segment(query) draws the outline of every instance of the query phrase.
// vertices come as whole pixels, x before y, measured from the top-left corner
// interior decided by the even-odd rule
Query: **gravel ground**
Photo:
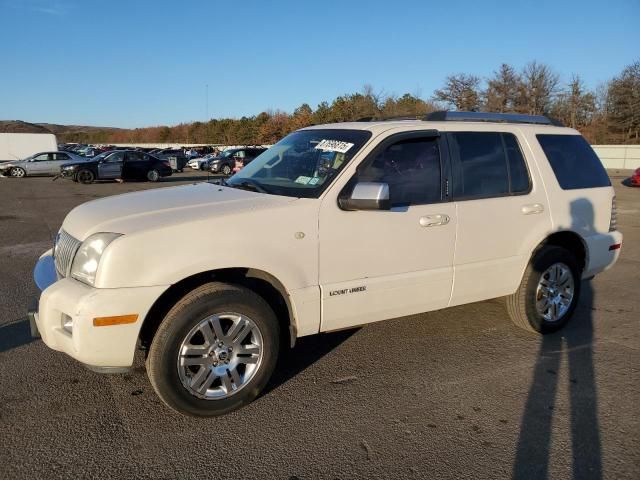
[[[359,329],[301,339],[293,350],[285,355],[266,393],[248,407],[225,417],[207,420],[188,418],[175,414],[158,401],[146,377],[141,355],[131,374],[107,376],[92,373],[68,357],[30,339],[25,314],[29,301],[38,294],[30,276],[36,259],[49,246],[66,213],[77,204],[106,195],[205,179],[192,171],[155,185],[145,183],[80,185],[46,178],[0,179],[0,463],[0,478],[267,478],[271,479],[432,478],[640,478],[640,190],[621,185],[622,176],[613,176],[618,198],[620,229],[625,235],[621,258],[616,267],[585,284],[576,318],[563,332],[541,338],[513,327],[499,299],[385,322]]]

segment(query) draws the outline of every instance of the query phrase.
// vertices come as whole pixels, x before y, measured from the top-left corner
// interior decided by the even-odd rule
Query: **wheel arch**
[[[556,246],[564,248],[568,250],[574,254],[581,268],[584,270],[589,263],[589,259],[588,248],[583,238],[576,232],[569,230],[563,230],[549,234],[543,241],[538,244],[531,254],[532,259],[540,249],[545,246]]]
[[[182,297],[192,290],[208,282],[217,281],[242,286],[251,290],[263,298],[273,310],[280,324],[282,341],[287,341],[293,347],[297,337],[296,321],[292,301],[284,285],[274,276],[267,272],[251,268],[225,268],[201,272],[190,276],[170,286],[155,302],[145,317],[139,333],[139,342],[144,349],[148,349],[158,328],[168,312]]]

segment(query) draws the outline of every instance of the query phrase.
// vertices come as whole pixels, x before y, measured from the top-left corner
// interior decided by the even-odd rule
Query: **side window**
[[[493,132],[458,132],[450,134],[453,165],[453,192],[456,199],[486,198],[525,193],[530,190],[530,180],[523,155],[513,134]]]
[[[138,162],[143,161],[143,155],[139,152],[127,152],[126,157],[126,161],[129,162]]]
[[[116,152],[112,154],[105,158],[105,163],[115,163],[122,162],[124,157],[124,153],[122,152]]]
[[[54,159],[58,161],[64,161],[69,160],[69,158],[67,154],[63,153],[55,153],[54,155]]]
[[[609,178],[598,157],[585,139],[580,135],[564,135],[538,134],[537,138],[547,158],[562,189],[574,189],[604,187],[611,185]]]
[[[50,160],[49,159],[49,154],[44,153],[46,154],[42,154],[35,157],[34,158],[33,160],[37,162],[46,161]]]
[[[358,181],[388,183],[390,192],[390,198],[392,206],[416,205],[432,203],[441,201],[441,165],[438,138],[417,138],[400,141],[389,146],[377,155],[358,175]]]
[[[521,193],[527,193],[530,189],[530,180],[529,175],[524,158],[514,134],[502,134],[507,157],[510,181],[510,193],[514,194]]]

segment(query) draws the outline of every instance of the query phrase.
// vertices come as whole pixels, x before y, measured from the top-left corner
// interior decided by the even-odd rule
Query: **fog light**
[[[67,332],[72,335],[73,325],[73,318],[68,315],[63,313],[61,319],[62,328]]]

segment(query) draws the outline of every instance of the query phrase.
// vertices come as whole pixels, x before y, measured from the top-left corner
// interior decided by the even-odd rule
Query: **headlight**
[[[92,286],[94,285],[97,272],[101,257],[106,248],[112,241],[121,236],[121,234],[115,233],[96,233],[87,238],[81,245],[74,258],[71,270],[71,276],[76,279]]]
[[[220,163],[220,160],[213,160],[209,163],[214,164],[216,164]]]

